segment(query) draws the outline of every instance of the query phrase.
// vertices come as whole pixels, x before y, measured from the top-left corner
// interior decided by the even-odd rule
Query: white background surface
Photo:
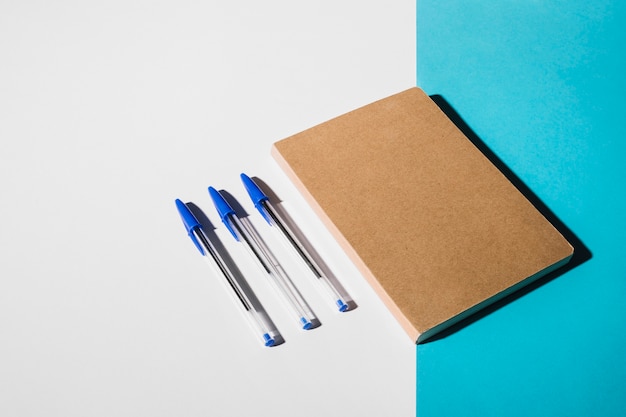
[[[256,415],[291,416],[411,416],[415,414],[415,347],[332,239],[269,155],[271,143],[345,112],[415,85],[415,5],[413,1],[264,1],[135,1],[84,2],[2,1],[0,9],[0,416],[233,416]],[[173,202],[177,197],[201,207],[287,341],[271,350],[258,343],[224,286],[203,261],[185,233]],[[209,185],[231,192],[247,210],[258,231],[274,249],[323,324],[309,333],[298,329],[256,267],[218,220],[206,190]],[[356,310],[342,314],[334,311],[301,266],[272,235],[253,208],[238,177],[241,171],[260,178],[283,200],[283,206],[292,215],[359,305]]]

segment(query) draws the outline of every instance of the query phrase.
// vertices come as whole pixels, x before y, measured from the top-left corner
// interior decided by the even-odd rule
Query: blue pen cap
[[[201,224],[193,214],[187,205],[180,200],[181,199],[176,199],[175,202],[179,213],[185,227],[189,236],[195,245],[203,256],[205,255],[204,250],[194,234],[193,230],[197,228],[201,228]]]
[[[263,201],[268,201],[269,197],[263,192],[253,180],[244,173],[241,173],[240,177],[252,201],[257,209],[269,224],[271,224],[271,221],[262,204]]]
[[[208,189],[210,196],[221,219],[224,224],[237,241],[239,239],[236,233],[232,228],[231,223],[228,218],[236,215],[235,211],[230,205],[216,189],[210,186]]]

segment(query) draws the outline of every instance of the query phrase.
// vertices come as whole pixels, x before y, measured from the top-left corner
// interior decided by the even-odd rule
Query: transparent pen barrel
[[[261,206],[265,213],[265,217],[269,219],[273,230],[289,243],[298,254],[321,284],[321,286],[333,301],[337,308],[342,312],[348,309],[346,302],[346,294],[342,294],[330,279],[324,272],[304,243],[300,240],[295,232],[289,227],[288,223],[279,213],[268,200],[261,202]]]
[[[305,329],[311,329],[316,318],[314,314],[293,283],[268,247],[256,232],[247,218],[240,219],[235,216],[229,216],[228,219],[239,240],[241,241],[249,252],[258,262],[266,273],[271,277],[273,282],[277,288],[284,296],[290,306],[298,316],[298,321],[300,326]]]
[[[265,346],[274,346],[275,338],[280,335],[270,328],[264,315],[256,309],[249,295],[236,278],[234,273],[217,250],[211,241],[201,229],[197,228],[192,231],[204,249],[204,258],[217,275],[221,275],[225,278],[228,285],[233,291],[239,303],[242,307],[248,321],[255,331],[260,335]]]
[[[265,346],[272,346],[276,343],[276,339],[279,333],[273,331],[267,327],[265,323],[264,318],[259,311],[252,308],[245,313],[247,314],[249,323],[261,334],[262,340]]]

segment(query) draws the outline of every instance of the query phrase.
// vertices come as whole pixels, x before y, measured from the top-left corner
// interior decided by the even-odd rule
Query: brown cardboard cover
[[[363,107],[275,143],[272,149],[273,155],[414,341],[419,342],[568,261],[574,249],[562,236],[479,150],[464,135],[421,89],[413,88]]]

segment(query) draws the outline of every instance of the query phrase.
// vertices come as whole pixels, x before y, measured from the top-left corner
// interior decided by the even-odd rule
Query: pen
[[[247,191],[255,206],[270,226],[281,234],[293,247],[320,282],[322,282],[324,287],[332,298],[334,303],[340,312],[344,312],[348,310],[348,306],[336,285],[328,278],[307,248],[289,226],[287,221],[282,217],[280,213],[274,206],[268,197],[249,176],[242,173],[241,178]]]
[[[303,329],[308,330],[313,328],[313,322],[317,320],[315,316],[292,282],[267,246],[256,232],[247,217],[242,218],[238,218],[235,211],[216,189],[209,187],[209,192],[215,206],[224,224],[236,240],[242,243],[251,255],[260,265],[265,273],[267,273],[272,279],[277,288],[288,302],[293,311],[297,316],[299,324]]]
[[[235,278],[235,276],[204,231],[202,226],[186,204],[176,198],[176,206],[189,236],[199,251],[206,259],[211,258],[228,283],[235,293],[252,325],[256,328],[262,337],[264,345],[270,347],[276,343],[276,337],[278,334],[270,329],[261,313],[255,309],[249,297]]]

